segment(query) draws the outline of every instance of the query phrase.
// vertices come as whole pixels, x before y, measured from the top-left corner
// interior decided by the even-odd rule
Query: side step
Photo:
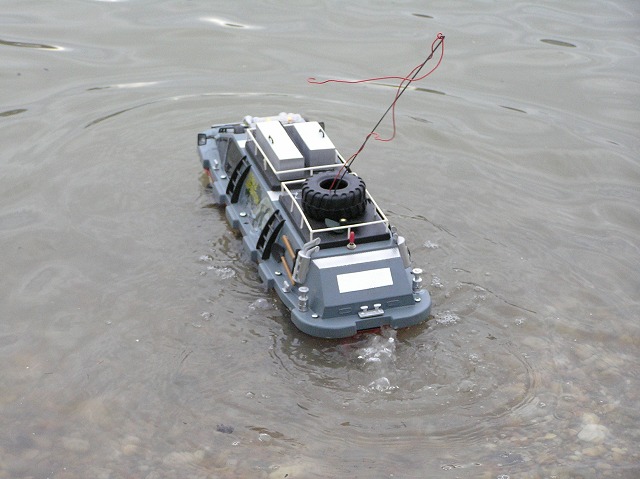
[[[269,258],[273,244],[274,244],[280,231],[286,222],[278,210],[275,210],[273,214],[269,217],[262,230],[256,244],[256,248],[262,259],[265,260]]]
[[[251,166],[245,155],[237,165],[230,177],[226,190],[226,194],[230,196],[230,203],[237,203],[242,186],[250,170]]]

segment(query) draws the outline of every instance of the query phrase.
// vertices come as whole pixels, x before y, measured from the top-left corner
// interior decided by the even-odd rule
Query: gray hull
[[[398,329],[422,323],[428,319],[431,306],[430,294],[422,288],[421,269],[413,268],[404,238],[397,233],[366,189],[363,180],[343,167],[344,161],[319,123],[307,121],[295,114],[281,114],[270,118],[246,117],[243,122],[215,125],[198,135],[198,150],[201,162],[211,179],[211,190],[217,202],[224,206],[229,223],[242,234],[244,248],[258,265],[259,275],[269,288],[273,288],[290,311],[292,321],[298,329],[312,336],[327,338],[349,337],[361,331],[387,326]]]

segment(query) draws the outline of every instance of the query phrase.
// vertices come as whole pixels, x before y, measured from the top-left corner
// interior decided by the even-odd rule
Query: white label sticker
[[[346,293],[393,285],[393,281],[390,268],[381,268],[377,269],[337,275],[338,286],[340,293]]]

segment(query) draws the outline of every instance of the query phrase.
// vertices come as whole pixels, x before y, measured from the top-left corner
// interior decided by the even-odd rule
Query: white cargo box
[[[279,121],[266,121],[256,123],[256,132],[255,137],[257,142],[277,172],[295,169],[304,168],[305,164],[304,157],[293,142]],[[285,174],[278,175],[281,180],[292,179],[301,175],[294,173],[289,175]]]
[[[296,123],[287,127],[295,144],[304,157],[306,167],[321,166],[335,164],[337,161],[337,154],[335,146],[317,121],[312,121],[303,123]]]

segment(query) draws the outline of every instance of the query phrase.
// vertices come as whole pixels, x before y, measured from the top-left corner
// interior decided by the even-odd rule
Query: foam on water
[[[366,386],[361,384],[360,389],[365,391],[378,392],[388,392],[398,388],[392,384],[389,378],[395,371],[397,332],[389,328],[383,328],[379,334],[373,334],[368,336],[365,344],[360,347],[356,352],[358,360],[364,370],[375,377]]]
[[[264,311],[265,310],[269,310],[274,308],[273,304],[266,298],[259,298],[250,304],[249,309],[253,311],[260,310]]]
[[[450,311],[445,311],[435,314],[435,319],[438,324],[447,325],[452,325],[457,323],[460,321],[460,317],[456,314]]]
[[[395,330],[393,336],[386,337],[374,335],[369,345],[360,348],[358,356],[365,364],[372,363],[386,363],[395,361]]]
[[[444,286],[441,280],[438,276],[434,274],[432,277],[431,286],[435,288],[442,289]]]
[[[207,266],[207,270],[214,272],[220,279],[228,279],[236,276],[235,270],[229,267],[213,266]]]
[[[374,390],[380,392],[386,392],[397,388],[397,386],[392,386],[388,378],[383,376],[369,383],[368,388],[370,390]]]

